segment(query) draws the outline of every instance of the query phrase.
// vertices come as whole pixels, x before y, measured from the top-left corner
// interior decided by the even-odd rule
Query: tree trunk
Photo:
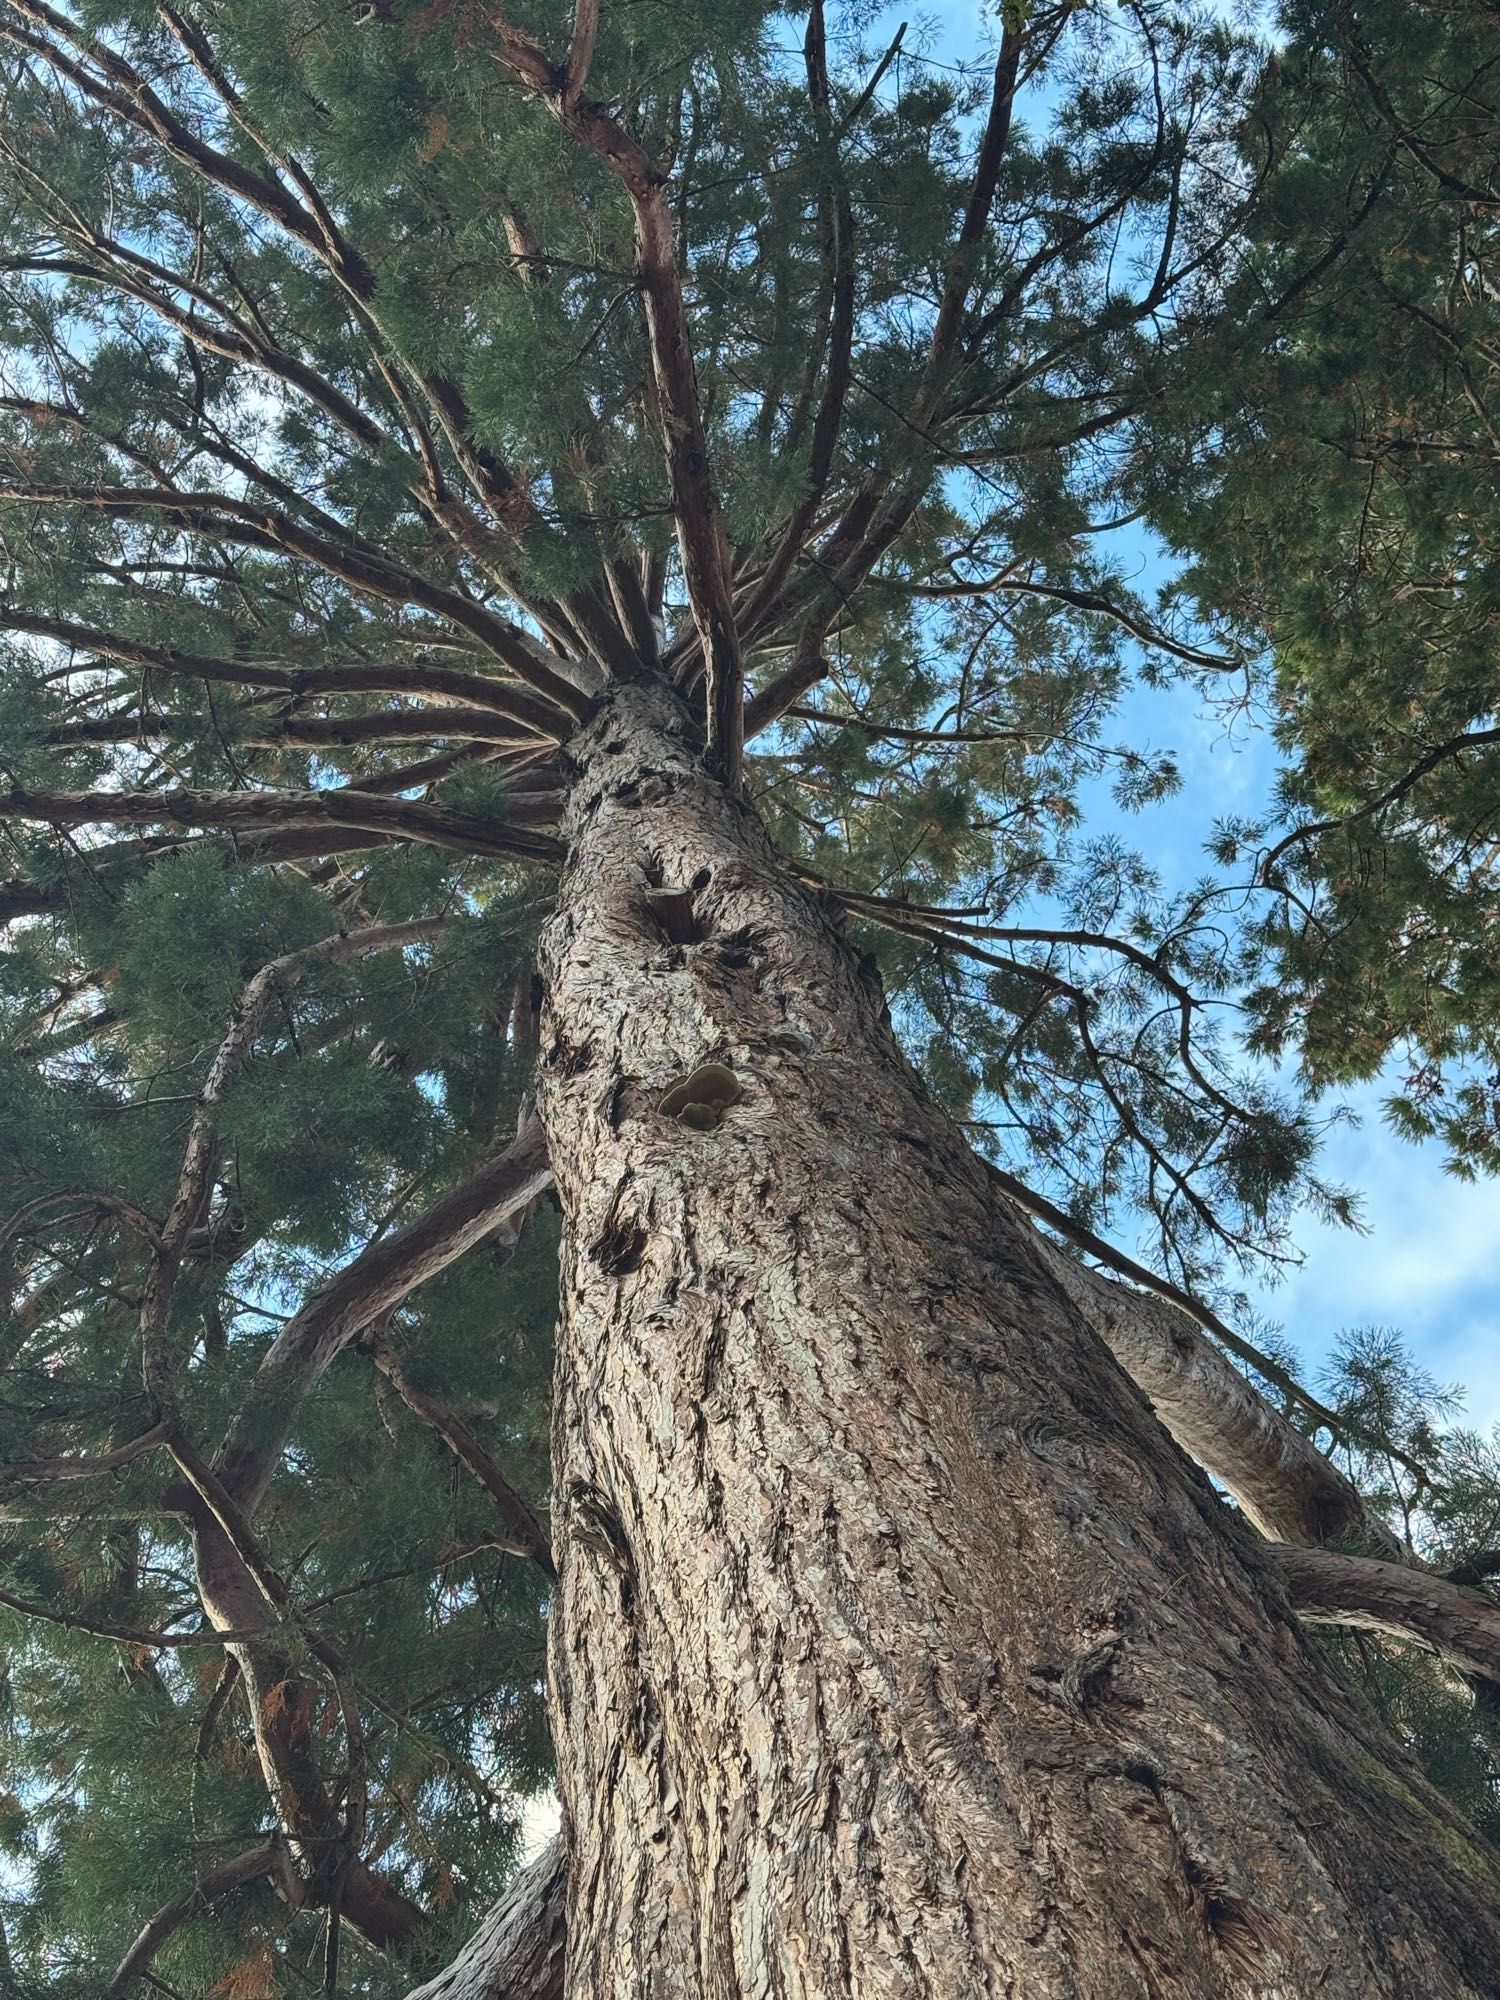
[[[567,1222],[554,1439],[559,1588],[552,1630],[554,1724],[569,1862],[569,2000],[1022,1996],[1027,2000],[1179,2000],[1494,1996],[1500,1976],[1500,1864],[1399,1757],[1308,1649],[1270,1567],[1088,1328],[952,1125],[927,1100],[827,914],[776,867],[753,811],[704,775],[685,716],[659,687],[622,687],[577,739],[565,887],[545,939],[540,1103]]]

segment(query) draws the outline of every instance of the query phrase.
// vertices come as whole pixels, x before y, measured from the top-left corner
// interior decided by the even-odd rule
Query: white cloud
[[[1414,1147],[1398,1139],[1379,1118],[1380,1087],[1371,1086],[1356,1096],[1362,1126],[1332,1135],[1321,1164],[1328,1175],[1360,1189],[1370,1233],[1363,1237],[1308,1219],[1294,1232],[1307,1261],[1281,1285],[1260,1295],[1262,1310],[1285,1323],[1289,1336],[1315,1368],[1342,1329],[1365,1324],[1400,1327],[1417,1359],[1440,1380],[1459,1383],[1467,1392],[1467,1421],[1485,1428],[1500,1420],[1500,1185],[1493,1180],[1464,1183],[1443,1172],[1437,1147]]]

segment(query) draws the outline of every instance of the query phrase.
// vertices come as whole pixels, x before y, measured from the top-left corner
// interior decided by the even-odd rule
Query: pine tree
[[[5,842],[0,1224],[9,1971],[22,1994],[397,1994],[462,1952],[431,1993],[1137,1996],[1486,1994],[1500,1965],[1490,1710],[1500,1679],[1493,1461],[1389,1340],[1352,1344],[1324,1401],[1233,1321],[1235,1270],[1285,1254],[1295,1204],[1351,1205],[1317,1174],[1318,1103],[1249,1062],[1222,1021],[1284,929],[1229,924],[1223,880],[1177,894],[1085,813],[1103,778],[1135,809],[1176,782],[1113,718],[1133,672],[1217,674],[1245,662],[1181,606],[1144,603],[1111,555],[1121,514],[1194,519],[1205,412],[1248,353],[1278,354],[1276,298],[1319,300],[1356,251],[1291,239],[1269,299],[1241,281],[1310,176],[1399,237],[1414,201],[1372,122],[1344,131],[1284,58],[1192,7],[1004,6],[983,59],[955,66],[859,9],[597,5],[5,2],[3,385],[0,407]],[[485,1915],[514,1863],[522,1802],[556,1768],[564,1835]],[[1424,170],[1423,212],[1440,232],[1469,198]],[[1151,1230],[1150,1266],[1111,1245],[1122,1224]],[[1495,42],[1477,9],[1459,53]]]

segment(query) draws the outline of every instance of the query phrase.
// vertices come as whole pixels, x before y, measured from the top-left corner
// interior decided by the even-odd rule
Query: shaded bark
[[[1479,2000],[1500,1969],[1500,1865],[1332,1682],[1288,1616],[1274,1569],[1180,1453],[1086,1325],[1025,1226],[915,1080],[823,910],[776,869],[752,811],[705,777],[686,715],[659,688],[621,688],[575,742],[568,876],[543,946],[542,1110],[567,1223],[554,1440],[559,1591],[552,1628],[553,1703],[571,1887],[569,1998],[1017,1994],[1097,2000],[1242,2000],[1274,1993]],[[672,1091],[706,1063],[731,1072],[738,1098]],[[693,924],[666,937],[652,912],[661,891],[687,893]]]

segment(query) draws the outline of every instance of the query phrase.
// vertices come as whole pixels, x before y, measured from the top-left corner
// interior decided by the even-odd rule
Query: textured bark
[[[407,1995],[405,2000],[564,2000],[566,1860],[561,1840],[556,1840],[514,1880],[509,1890],[455,1960],[439,1974]]]
[[[1233,1357],[1279,1391],[1316,1429],[1324,1428],[1337,1437],[1363,1445],[1406,1469],[1420,1483],[1431,1481],[1427,1468],[1376,1428],[1368,1429],[1346,1412],[1335,1411],[1310,1394],[1301,1382],[1277,1361],[1233,1330],[1211,1307],[1098,1236],[1016,1178],[987,1161],[989,1178],[1019,1207],[1075,1249],[1095,1259],[1102,1270],[1153,1299],[1164,1300]]]
[[[1500,1972],[1500,1865],[1327,1676],[1288,1615],[1274,1572],[1093,1335],[956,1130],[926,1099],[823,910],[777,870],[752,811],[707,779],[676,704],[658,688],[621,688],[574,743],[568,880],[545,937],[541,1107],[567,1223],[553,1448],[560,1582],[552,1629],[553,1706],[570,1874],[569,2000],[1021,1994],[1035,2000],[1221,2000],[1493,1995]],[[663,1114],[663,1095],[706,1062],[729,1069],[742,1095]],[[660,892],[690,891],[691,923],[663,929]]]

